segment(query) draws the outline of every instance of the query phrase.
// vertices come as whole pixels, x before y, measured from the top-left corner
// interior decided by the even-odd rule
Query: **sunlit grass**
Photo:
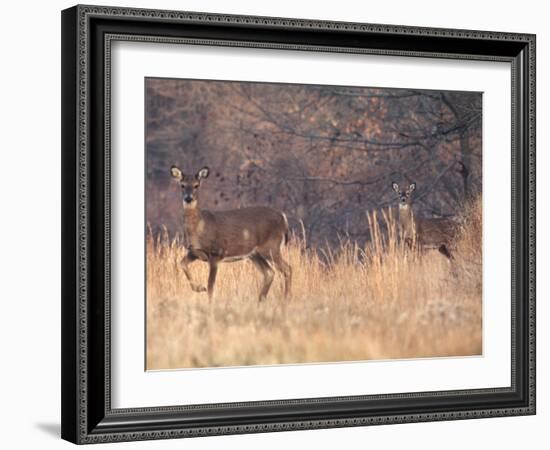
[[[147,368],[151,369],[274,364],[469,355],[479,355],[482,351],[481,246],[481,204],[479,200],[468,209],[452,263],[436,251],[420,254],[410,249],[400,237],[392,212],[388,210],[367,214],[364,221],[372,238],[364,249],[344,237],[338,249],[315,251],[306,248],[304,235],[293,236],[283,253],[293,268],[292,298],[284,301],[282,276],[277,274],[266,302],[257,302],[261,276],[249,261],[222,264],[218,273],[213,301],[209,302],[207,294],[193,292],[178,263],[186,252],[179,239],[170,239],[167,234],[147,237]],[[205,286],[208,273],[208,264],[197,262],[190,267],[194,277]]]

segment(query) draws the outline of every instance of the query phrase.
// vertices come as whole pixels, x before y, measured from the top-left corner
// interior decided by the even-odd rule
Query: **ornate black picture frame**
[[[89,6],[76,6],[62,12],[62,437],[76,444],[276,431],[535,414],[535,35],[523,34],[243,16]],[[510,62],[512,69],[512,212],[512,336],[510,347],[512,365],[510,386],[484,389],[338,397],[128,409],[113,409],[111,405],[110,236],[110,44],[117,40],[226,46],[329,52],[337,52]]]

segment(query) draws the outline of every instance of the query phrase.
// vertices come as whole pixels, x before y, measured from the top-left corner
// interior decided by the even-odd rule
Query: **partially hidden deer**
[[[396,182],[392,182],[392,188],[398,196],[398,219],[403,236],[405,240],[409,245],[416,244],[420,250],[436,249],[450,260],[453,259],[453,251],[456,235],[458,231],[458,223],[454,220],[443,218],[424,218],[417,216],[414,212],[412,207],[413,193],[416,188],[416,183],[412,183],[402,190]]]
[[[275,269],[283,275],[285,299],[290,295],[292,272],[290,265],[282,258],[282,247],[288,240],[288,220],[283,212],[267,207],[248,207],[223,211],[209,211],[199,208],[199,193],[203,180],[209,176],[209,167],[203,167],[194,175],[184,174],[177,166],[171,166],[170,175],[180,184],[183,209],[184,232],[187,240],[187,251],[180,264],[194,292],[207,291],[209,299],[213,298],[214,287],[219,263],[249,259],[263,275],[263,283],[259,295],[259,301],[265,300],[273,281]],[[207,289],[194,281],[189,270],[189,265],[197,260],[208,262],[209,272]]]

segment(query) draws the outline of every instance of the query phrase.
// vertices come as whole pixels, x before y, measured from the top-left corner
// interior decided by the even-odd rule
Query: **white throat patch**
[[[196,208],[197,204],[197,202],[198,201],[194,200],[190,203],[188,203],[184,201],[182,201],[183,207],[185,209],[192,209]]]

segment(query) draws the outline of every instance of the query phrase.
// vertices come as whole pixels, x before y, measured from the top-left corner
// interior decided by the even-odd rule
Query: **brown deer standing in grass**
[[[416,188],[416,183],[412,183],[406,189],[401,189],[396,182],[392,182],[392,188],[398,196],[399,200],[398,214],[398,218],[402,233],[407,243],[411,246],[414,241],[421,250],[430,249],[436,249],[450,260],[454,259],[451,251],[458,229],[458,223],[452,220],[443,218],[424,218],[416,217],[412,208],[412,195]]]
[[[209,263],[208,296],[212,298],[219,263],[249,259],[263,275],[263,284],[259,296],[260,301],[265,299],[271,286],[274,276],[273,265],[284,277],[286,299],[290,293],[292,272],[290,266],[283,258],[281,252],[283,244],[288,241],[288,222],[284,213],[268,207],[251,207],[222,211],[212,212],[200,209],[198,193],[203,180],[209,176],[209,167],[204,167],[194,175],[185,175],[177,166],[171,166],[171,176],[178,181],[181,188],[183,209],[184,228],[188,243],[187,252],[181,263],[185,274],[195,292],[201,292],[206,290],[203,286],[196,284],[193,280],[188,266],[197,259]]]

